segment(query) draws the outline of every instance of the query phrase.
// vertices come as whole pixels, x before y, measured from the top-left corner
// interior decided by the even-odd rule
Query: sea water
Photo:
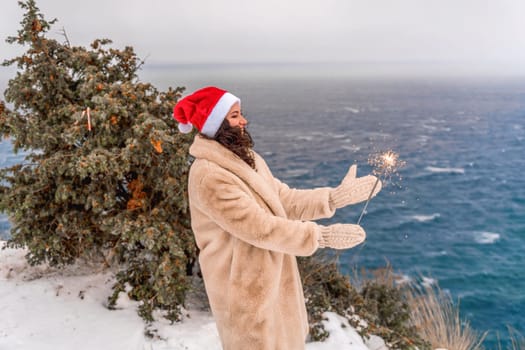
[[[408,279],[420,279],[427,283],[437,283],[459,303],[461,315],[479,332],[490,331],[484,343],[488,349],[497,349],[497,337],[505,338],[508,326],[525,333],[525,104],[525,80],[485,78],[439,78],[369,77],[344,74],[336,69],[329,71],[295,70],[285,66],[188,66],[184,67],[155,67],[141,71],[141,79],[164,89],[168,86],[187,86],[188,92],[207,85],[219,85],[240,97],[257,150],[266,160],[276,177],[297,189],[338,185],[351,164],[358,164],[358,177],[374,170],[366,163],[371,154],[392,149],[406,162],[399,175],[385,182],[382,192],[371,201],[361,223],[368,234],[364,245],[344,252],[340,258],[341,268],[349,274],[354,267],[378,268],[389,262],[395,271]],[[364,205],[360,204],[338,210],[334,217],[321,223],[355,223]],[[12,154],[9,143],[5,141],[0,144],[0,167],[20,161],[21,157]],[[0,219],[0,228],[5,238],[10,224],[3,215]]]

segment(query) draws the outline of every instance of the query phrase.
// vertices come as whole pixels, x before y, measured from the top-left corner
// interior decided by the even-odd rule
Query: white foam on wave
[[[432,123],[442,124],[446,123],[446,120],[442,119],[437,119],[433,117],[431,117],[427,120]]]
[[[347,106],[343,108],[345,109],[343,110],[356,114],[360,112],[361,111],[357,108]]]
[[[356,145],[344,145],[342,146],[341,147],[341,148],[349,151],[356,152],[360,150],[362,148]]]
[[[416,138],[416,142],[420,144],[427,144],[430,138],[429,136],[425,135],[418,135]]]
[[[326,133],[326,137],[328,138],[337,139],[347,139],[350,137],[346,134],[330,133]]]
[[[446,250],[440,250],[442,251],[426,252],[426,254],[427,256],[432,257],[437,257],[449,255],[448,254]]]
[[[287,177],[298,177],[303,176],[309,174],[310,171],[306,169],[290,169],[284,171],[284,175]]]
[[[410,276],[403,274],[401,275],[396,275],[394,281],[397,285],[400,285],[412,283],[412,279]]]
[[[296,138],[297,140],[306,141],[312,141],[314,138],[314,136],[308,135],[301,135]]]
[[[424,124],[421,126],[425,129],[432,131],[434,131],[438,129],[439,128],[433,125],[430,125]]]
[[[411,219],[416,221],[419,222],[425,222],[432,221],[441,216],[440,213],[433,213],[435,214],[427,215],[414,215],[410,217]]]
[[[437,281],[435,279],[428,277],[423,276],[422,278],[422,282],[421,283],[423,286],[428,288],[435,284],[436,284]]]
[[[494,243],[501,238],[500,234],[499,233],[489,232],[478,232],[480,233],[476,233],[475,240],[477,243],[482,244],[492,244]]]
[[[462,168],[442,167],[438,167],[428,166],[424,169],[433,173],[445,173],[460,174],[464,174],[466,169]]]

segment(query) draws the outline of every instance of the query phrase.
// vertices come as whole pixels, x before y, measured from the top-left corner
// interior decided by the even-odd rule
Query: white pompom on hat
[[[183,98],[174,106],[173,117],[179,122],[178,127],[179,131],[183,133],[190,133],[194,125],[202,134],[210,137],[214,137],[219,128],[232,106],[236,103],[240,103],[240,99],[227,91],[214,87],[205,87]]]

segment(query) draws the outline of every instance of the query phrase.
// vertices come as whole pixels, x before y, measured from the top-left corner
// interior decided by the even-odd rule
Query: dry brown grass
[[[511,344],[505,349],[509,350],[525,350],[525,337],[520,333],[512,327],[508,326],[507,328]],[[498,342],[499,340],[498,350],[502,350],[501,342],[498,334]]]
[[[459,307],[453,303],[450,297],[437,287],[430,287],[420,288],[412,287],[407,289],[407,296],[411,311],[411,320],[422,338],[430,342],[433,348],[443,348],[451,350],[479,350],[483,349],[481,344],[486,335],[486,333],[480,335],[471,328],[468,322],[462,321],[459,316]]]

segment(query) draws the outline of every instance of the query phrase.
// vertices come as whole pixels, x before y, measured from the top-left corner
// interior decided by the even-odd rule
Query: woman
[[[310,190],[291,189],[274,177],[264,160],[253,149],[253,142],[246,128],[248,123],[241,112],[239,99],[227,91],[214,87],[208,87],[197,91],[178,102],[174,109],[174,116],[182,132],[190,132],[193,126],[199,130],[189,152],[195,159],[190,169],[188,188],[192,227],[200,252],[199,261],[212,312],[216,321],[223,348],[228,350],[263,349],[303,349],[308,331],[307,315],[296,256],[310,256],[319,248],[330,247],[338,249],[350,248],[364,241],[366,234],[360,226],[351,224],[319,225],[310,220],[332,217],[336,209],[366,200],[376,181],[374,176],[356,177],[356,165],[352,166],[340,186],[336,188],[321,188]],[[381,189],[378,185],[374,195]]]

